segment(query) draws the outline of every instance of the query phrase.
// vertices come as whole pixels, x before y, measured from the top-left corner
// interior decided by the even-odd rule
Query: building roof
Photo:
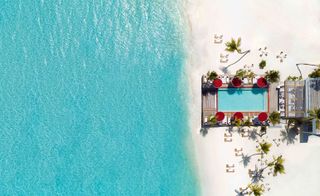
[[[286,112],[285,110],[286,117],[291,118],[301,118],[305,116],[305,93],[304,87],[305,87],[304,83],[306,82],[302,81],[285,81],[284,93],[285,99],[285,106]]]

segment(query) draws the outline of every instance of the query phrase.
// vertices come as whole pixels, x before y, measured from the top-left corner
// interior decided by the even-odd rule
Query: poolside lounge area
[[[208,80],[205,75],[202,78],[201,86],[202,92],[202,116],[201,121],[202,127],[225,126],[230,126],[235,119],[234,117],[235,113],[239,112],[242,113],[244,120],[250,118],[252,121],[252,125],[255,126],[268,125],[268,122],[262,122],[257,117],[262,113],[268,114],[274,111],[278,111],[279,107],[278,95],[279,95],[277,88],[278,84],[266,84],[266,82],[262,80],[264,76],[256,76],[251,80],[247,78],[241,79],[240,84],[237,88],[231,83],[235,77],[230,75],[224,76],[220,76],[216,79],[212,81]],[[221,111],[219,108],[219,104],[218,99],[219,89],[245,89],[247,90],[250,89],[259,93],[259,89],[265,89],[266,93],[265,102],[265,107],[261,108],[248,110],[247,111],[245,107],[242,111],[228,111],[223,108],[225,110]],[[211,117],[216,115],[218,112],[224,112],[224,119],[215,123],[210,122]],[[259,79],[262,83],[258,84]],[[252,103],[248,102],[247,105]],[[222,90],[220,90],[221,94]]]

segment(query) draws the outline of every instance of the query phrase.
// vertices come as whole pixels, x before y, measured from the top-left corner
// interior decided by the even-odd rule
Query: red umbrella
[[[258,116],[258,120],[262,122],[266,121],[268,118],[268,114],[265,112],[261,112]]]
[[[225,118],[225,114],[222,112],[217,112],[215,116],[217,120],[217,121],[221,121]]]
[[[259,88],[263,88],[267,86],[268,85],[267,80],[263,77],[261,77],[257,80],[257,84]]]
[[[234,77],[232,80],[232,85],[237,88],[239,88],[242,84],[242,80],[237,77]]]
[[[214,78],[213,84],[215,88],[220,88],[222,85],[222,80],[218,78],[216,78],[215,80]]]
[[[243,113],[239,112],[236,112],[234,115],[234,119],[235,119],[238,120],[236,119],[242,120],[244,116],[243,117]]]

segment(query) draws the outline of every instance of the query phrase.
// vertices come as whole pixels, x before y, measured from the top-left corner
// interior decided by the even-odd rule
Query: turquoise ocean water
[[[187,152],[188,123],[186,105],[186,92],[181,88],[183,67],[185,57],[183,39],[185,33],[177,21],[181,20],[178,1],[100,0],[70,0],[66,1],[28,0],[1,0],[0,5],[0,114],[0,195],[198,195],[198,188],[191,162]]]

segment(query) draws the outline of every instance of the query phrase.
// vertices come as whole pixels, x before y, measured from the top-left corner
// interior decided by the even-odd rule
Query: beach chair
[[[229,173],[234,173],[236,171],[233,169],[226,169],[226,172]]]
[[[232,165],[226,164],[226,169],[230,168],[234,168],[235,166],[233,163]]]
[[[248,78],[245,77],[243,80],[244,84],[249,84],[249,82]]]
[[[232,137],[232,133],[226,132],[225,134],[224,132],[224,137],[228,138]]]
[[[232,142],[232,138],[224,138],[224,142]]]
[[[203,83],[207,83],[207,79],[204,75],[203,79]]]
[[[222,83],[226,84],[227,83],[226,78],[226,76],[224,76],[221,78],[222,82]]]
[[[257,82],[257,77],[254,77],[253,80],[253,84],[256,84]]]
[[[249,168],[248,173],[248,174],[251,179],[254,173],[254,171],[250,169]]]
[[[228,123],[227,117],[225,117],[222,122],[224,125],[227,125]]]
[[[230,81],[230,80],[229,76],[226,76],[226,83],[229,83]]]
[[[243,148],[235,148],[234,151],[237,152],[242,152],[243,150]]]

